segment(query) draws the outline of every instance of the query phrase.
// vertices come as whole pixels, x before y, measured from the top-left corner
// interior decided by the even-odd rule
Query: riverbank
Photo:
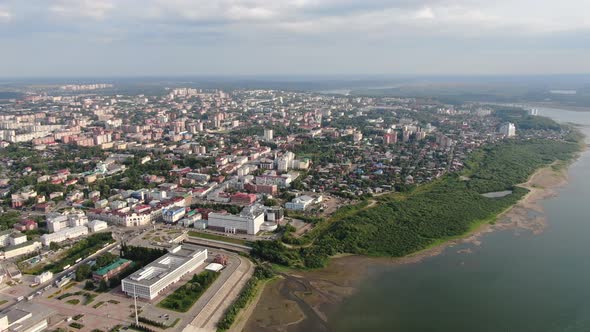
[[[424,250],[399,258],[379,258],[360,256],[350,256],[331,258],[327,268],[318,270],[285,272],[285,278],[268,284],[256,300],[249,305],[249,319],[244,325],[244,331],[285,331],[328,330],[328,318],[343,300],[356,292],[359,283],[376,270],[385,265],[413,264],[438,255],[448,248],[462,244],[480,245],[482,236],[491,232],[503,230],[513,230],[517,235],[526,230],[538,235],[547,225],[540,202],[557,194],[557,190],[567,183],[568,164],[560,161],[536,170],[528,180],[517,186],[528,189],[528,193],[517,202],[494,217],[474,223],[468,232],[457,237],[444,239]],[[474,249],[458,249],[457,253],[470,254]]]

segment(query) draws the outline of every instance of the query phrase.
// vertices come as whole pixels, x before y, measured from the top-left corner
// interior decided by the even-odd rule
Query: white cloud
[[[8,9],[0,7],[0,23],[6,23],[12,20],[13,16],[11,12]]]
[[[89,18],[99,20],[106,18],[107,14],[115,8],[115,4],[110,0],[61,0],[49,7],[52,12],[61,16],[73,18]]]
[[[434,11],[429,7],[425,7],[417,12],[415,16],[418,19],[433,19],[436,17]]]

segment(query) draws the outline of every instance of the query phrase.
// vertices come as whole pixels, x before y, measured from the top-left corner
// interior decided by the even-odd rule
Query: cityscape
[[[533,123],[538,111],[477,103],[450,105],[431,98],[358,97],[346,95],[274,90],[166,88],[160,96],[110,94],[113,84],[98,84],[57,86],[28,90],[18,99],[5,99],[0,106],[0,130],[2,149],[1,171],[3,280],[9,285],[0,292],[2,306],[8,309],[5,324],[17,324],[30,331],[44,328],[113,331],[129,326],[142,330],[212,330],[232,327],[224,315],[252,279],[272,274],[272,269],[252,252],[254,243],[296,243],[341,209],[376,197],[406,192],[464,170],[473,152],[505,141],[539,139],[565,140],[569,132],[542,126],[517,128],[509,119],[515,114]]]
[[[0,332],[590,332],[590,265],[587,252],[590,229],[590,29],[588,0],[411,0],[0,0]]]

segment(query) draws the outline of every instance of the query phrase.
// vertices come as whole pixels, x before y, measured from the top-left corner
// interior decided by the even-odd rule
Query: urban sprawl
[[[0,101],[0,194],[2,213],[0,219],[0,282],[0,330],[18,331],[115,331],[130,327],[141,331],[226,330],[227,314],[253,277],[262,275],[261,267],[247,257],[252,242],[279,240],[287,227],[296,238],[312,230],[317,219],[331,217],[337,210],[371,196],[407,190],[463,169],[470,153],[480,147],[515,137],[548,135],[546,131],[520,131],[511,121],[496,115],[495,106],[478,104],[448,105],[429,98],[376,98],[271,90],[232,90],[169,88],[159,96],[116,94],[113,84],[83,84],[30,89],[23,98]]]

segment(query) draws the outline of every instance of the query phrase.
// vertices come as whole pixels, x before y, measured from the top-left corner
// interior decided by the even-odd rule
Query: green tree
[[[76,281],[82,281],[90,277],[91,273],[92,273],[91,268],[88,264],[84,264],[80,266],[76,271],[75,277]]]

